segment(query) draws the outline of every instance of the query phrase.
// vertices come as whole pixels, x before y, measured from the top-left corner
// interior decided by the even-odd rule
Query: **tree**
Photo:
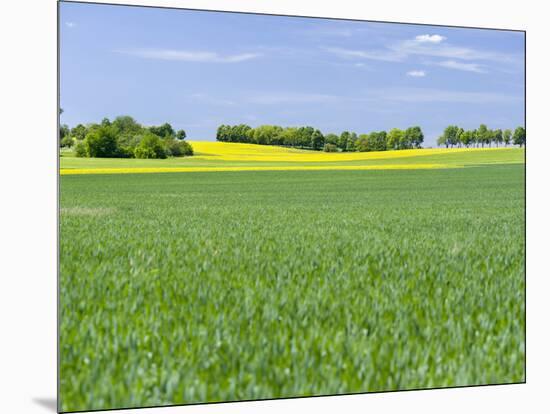
[[[404,135],[404,131],[400,129],[396,128],[392,128],[389,132],[387,136],[387,149],[390,150],[394,150],[399,149],[401,143]]]
[[[153,126],[149,127],[149,131],[154,134],[162,138],[164,138],[175,137],[176,133],[172,127],[169,123],[165,123],[159,126]]]
[[[338,135],[337,135],[333,133],[328,133],[330,134],[325,135],[325,141],[327,144],[331,144],[337,146],[338,144],[339,139]]]
[[[404,137],[405,142],[411,145],[407,148],[421,148],[424,138],[423,132],[419,126],[413,126],[405,130]]]
[[[357,151],[362,152],[370,151],[369,135],[367,134],[362,134],[358,136],[358,139],[356,143],[356,147]]]
[[[180,140],[184,140],[186,137],[186,132],[182,129],[181,129],[176,132],[176,139]]]
[[[386,131],[381,131],[379,132],[372,132],[369,134],[364,134],[360,135],[357,141],[357,150],[361,152],[376,151],[382,151],[386,150]]]
[[[116,130],[111,126],[103,126],[88,133],[85,139],[86,152],[89,157],[108,158],[116,157],[119,155],[117,145]]]
[[[144,135],[139,144],[135,149],[134,154],[136,158],[142,158],[146,159],[151,158],[159,158],[163,159],[167,157],[165,145],[159,136],[150,132],[149,132]]]
[[[222,124],[217,128],[216,139],[217,141],[226,142],[228,141],[228,130],[229,126],[227,125]]]
[[[314,128],[310,126],[305,126],[307,127],[301,127],[297,129],[297,145],[300,147],[304,148],[308,148],[311,146],[312,136],[314,132]]]
[[[489,144],[492,138],[492,134],[485,124],[481,124],[479,128],[476,131],[476,141],[481,144],[483,149],[485,144]]]
[[[452,125],[450,125],[445,128],[443,135],[447,147],[450,146],[451,148],[458,144],[459,142],[459,136],[460,130],[458,126]]]
[[[508,146],[511,142],[512,135],[512,131],[509,129],[505,129],[503,132],[503,141],[506,146]]]
[[[282,128],[277,126],[271,125],[262,125],[253,129],[251,133],[252,141],[254,143],[262,145],[273,145],[275,140],[277,141],[282,131]],[[235,131],[240,132],[239,136],[244,135],[244,130],[240,131],[238,126]],[[238,141],[238,142],[242,142],[242,139]]]
[[[73,146],[74,142],[72,137],[68,135],[66,135],[62,140],[61,138],[60,145],[61,147],[65,147],[69,148]]]
[[[493,131],[493,141],[496,143],[497,147],[503,142],[503,132],[501,129],[497,129]]]
[[[461,133],[459,139],[463,146],[469,147],[475,140],[475,133],[474,131],[466,130]]]
[[[321,132],[317,129],[315,130],[314,130],[311,136],[311,145],[312,149],[317,150],[318,150],[322,149],[324,145],[325,139]]]
[[[437,145],[439,146],[441,146],[445,145],[447,149],[448,147],[448,142],[445,136],[444,135],[440,135],[437,140]]]
[[[338,148],[335,144],[331,143],[326,142],[323,148],[324,153],[325,152],[337,152],[338,150]]]
[[[355,132],[351,132],[348,139],[346,149],[346,151],[356,151],[356,144],[358,137],[356,133]]]
[[[63,124],[59,126],[59,137],[60,141],[64,138],[70,134],[70,130],[68,126],[69,125]]]
[[[350,132],[346,131],[345,131],[341,133],[341,134],[338,141],[337,146],[344,151],[346,150],[348,143],[349,140],[351,136]]]
[[[78,125],[71,129],[70,133],[71,137],[75,138],[76,140],[80,141],[84,139],[88,131],[86,127],[82,124],[78,124]]]
[[[298,144],[298,129],[294,127],[287,127],[282,130],[280,134],[280,138],[282,142],[282,145],[293,147],[297,146]]]
[[[514,132],[513,137],[513,144],[515,145],[519,145],[521,149],[521,147],[526,144],[526,133],[525,128],[521,127],[517,127]]]
[[[88,156],[86,146],[84,142],[85,141],[77,141],[76,145],[74,150],[76,157],[86,157]]]

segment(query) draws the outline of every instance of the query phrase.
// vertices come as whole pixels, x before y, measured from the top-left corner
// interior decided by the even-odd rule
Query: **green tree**
[[[459,138],[462,145],[466,147],[468,147],[474,143],[475,139],[475,133],[474,131],[466,130],[461,133]]]
[[[76,157],[86,157],[88,156],[86,146],[84,141],[82,140],[77,142],[74,150]]]
[[[294,127],[286,127],[288,128],[284,128],[280,135],[280,137],[282,141],[282,145],[293,147],[298,146],[298,129]]]
[[[508,146],[511,142],[512,135],[512,131],[509,129],[505,129],[503,132],[503,141],[506,146]]]
[[[496,144],[497,148],[503,141],[503,132],[501,129],[497,129],[493,131],[493,140]]]
[[[482,149],[486,144],[489,144],[492,138],[492,134],[485,124],[481,124],[479,128],[476,131],[476,141],[482,145]]]
[[[408,144],[408,148],[421,148],[424,138],[424,134],[419,126],[414,126],[406,129],[404,135],[404,141]]]
[[[176,133],[172,127],[169,123],[165,123],[159,126],[153,126],[149,127],[149,131],[154,134],[158,136],[158,137],[165,138],[175,137]]]
[[[394,150],[399,149],[401,143],[404,135],[404,131],[400,129],[396,128],[392,128],[389,132],[387,136],[387,149],[390,150]]]
[[[445,136],[443,135],[442,135],[437,138],[437,144],[438,146],[442,146],[445,145],[447,149],[448,147],[448,142]]]
[[[181,129],[176,132],[176,139],[180,140],[184,140],[186,138],[186,134],[185,130]]]
[[[282,128],[272,125],[261,125],[253,129],[252,136],[252,142],[257,144],[264,145],[273,145],[276,140],[277,142],[282,130]]]
[[[65,147],[68,148],[72,147],[74,143],[73,138],[69,135],[65,135],[63,139],[61,139],[60,144],[61,147]]]
[[[119,155],[117,144],[116,130],[111,126],[102,126],[102,127],[95,129],[87,134],[85,140],[86,152],[89,157],[106,158],[113,158]]]
[[[231,128],[227,125],[222,124],[217,128],[216,139],[217,140],[223,142],[227,142],[229,137],[229,128]]]
[[[302,148],[311,148],[312,136],[314,132],[315,131],[313,127],[309,126],[304,126],[306,127],[299,127],[297,130],[297,145]]]
[[[351,151],[356,151],[356,144],[358,137],[356,133],[355,132],[351,132],[347,141],[346,151],[353,152]]]
[[[161,138],[157,135],[151,132],[147,132],[143,137],[138,145],[135,149],[134,154],[136,158],[148,159],[153,158],[159,158],[163,159],[167,157],[166,149],[165,144]]]
[[[369,134],[360,134],[356,143],[356,150],[360,152],[364,152],[371,151],[370,147],[371,148],[369,140]]]
[[[341,134],[338,141],[337,146],[344,151],[346,150],[348,143],[349,140],[351,136],[351,134],[349,131],[345,131],[341,133]]]
[[[521,127],[517,127],[514,132],[513,137],[513,144],[515,145],[519,145],[521,149],[526,142],[526,133],[525,128]]]
[[[459,142],[459,136],[460,130],[458,126],[452,125],[450,125],[445,128],[443,135],[446,145],[451,147],[451,148],[458,144]]]
[[[80,141],[84,139],[88,131],[86,127],[82,124],[78,124],[78,125],[71,129],[70,133],[71,137],[72,137],[77,140]]]
[[[319,150],[323,148],[325,142],[325,138],[324,137],[320,131],[316,129],[317,130],[314,130],[311,136],[311,147],[315,150]]]
[[[70,134],[70,130],[68,126],[69,125],[63,124],[59,126],[59,138],[60,142],[67,136]]]
[[[338,135],[337,135],[333,133],[328,133],[330,134],[325,135],[325,141],[327,144],[331,144],[337,146],[338,144],[339,139]]]

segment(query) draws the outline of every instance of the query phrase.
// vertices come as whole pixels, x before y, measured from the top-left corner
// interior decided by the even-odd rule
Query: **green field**
[[[438,157],[458,157],[465,168],[356,171],[281,171],[165,173],[61,176],[60,200],[60,396],[64,411],[437,387],[525,381],[524,213],[525,209],[523,150],[443,154]],[[62,169],[79,162],[118,164],[116,160],[61,159]]]

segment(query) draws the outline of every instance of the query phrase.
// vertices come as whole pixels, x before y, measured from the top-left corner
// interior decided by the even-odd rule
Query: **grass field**
[[[155,405],[515,382],[524,381],[524,277],[525,243],[523,150],[515,149],[425,152],[419,154],[328,154],[290,151],[293,155],[320,159],[258,160],[242,155],[203,155],[193,158],[166,160],[112,160],[61,158],[61,170],[80,169],[253,166],[335,166],[331,171],[260,171],[127,174],[82,174],[61,176],[60,263],[60,402],[64,411]],[[405,170],[340,170],[345,165],[409,165]],[[414,165],[442,164],[437,169],[416,169]],[[330,155],[355,156],[346,161]]]

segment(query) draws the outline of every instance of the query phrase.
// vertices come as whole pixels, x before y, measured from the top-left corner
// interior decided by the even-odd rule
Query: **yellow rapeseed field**
[[[195,152],[195,158],[200,159],[216,159],[230,161],[273,161],[296,162],[330,162],[391,159],[415,156],[421,156],[438,154],[450,151],[444,148],[426,149],[417,149],[393,151],[369,152],[337,152],[331,153],[319,151],[301,150],[275,146],[236,143],[216,142],[194,141],[189,141]],[[451,150],[455,153],[462,152],[481,150],[476,148],[459,148]]]
[[[191,141],[195,154],[191,157],[182,157],[163,159],[117,159],[95,158],[77,158],[73,156],[62,156],[60,175],[93,174],[117,174],[173,172],[246,171],[286,171],[309,170],[393,170],[416,169],[458,168],[468,165],[515,162],[522,162],[523,154],[520,149],[506,148],[459,148],[449,149],[443,148],[372,152],[342,152],[330,153],[319,151],[302,150],[275,146],[235,143]]]

